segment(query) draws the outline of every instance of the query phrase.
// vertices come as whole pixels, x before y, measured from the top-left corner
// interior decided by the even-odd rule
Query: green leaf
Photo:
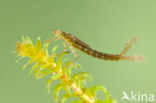
[[[57,85],[56,85],[53,90],[53,95],[56,101],[57,103],[58,101],[58,97],[61,90],[62,87],[63,89],[63,85],[61,83]]]
[[[68,61],[69,59],[68,58],[64,58],[63,61],[64,62]]]
[[[70,77],[71,77],[71,72],[72,74],[71,69],[73,68],[69,67],[66,67],[66,71],[65,71],[67,76]]]
[[[75,79],[82,80],[88,79],[86,80],[91,80],[92,78],[92,77],[89,73],[85,72],[80,72],[73,75],[74,80]]]
[[[22,34],[22,41],[27,44],[33,44],[30,38],[28,37],[24,37]]]
[[[85,85],[86,85],[86,80],[91,80],[92,78],[90,74],[85,72],[81,72],[74,74],[72,77],[72,78],[77,86],[82,87]]]
[[[70,94],[72,95],[68,94],[64,94],[61,98],[60,103],[63,103],[69,98],[78,96],[75,94]]]
[[[48,92],[49,94],[51,92],[50,88],[52,83],[53,78],[52,80],[51,78],[47,80],[46,85]]]
[[[70,96],[69,94],[64,94],[61,98],[60,103],[64,103]]]
[[[38,79],[42,78],[42,77],[46,76],[51,73],[52,72],[50,72],[47,70],[41,70],[35,73],[35,78]]]
[[[62,60],[63,56],[67,54],[68,53],[64,52],[60,54],[58,58],[57,63],[60,63],[58,64],[62,63]]]
[[[52,50],[52,53],[56,53],[55,52],[58,47],[59,46],[55,46]]]
[[[21,56],[18,60],[17,59],[15,63],[17,63],[25,57]],[[18,56],[20,56],[19,54]]]
[[[40,37],[38,37],[37,41],[35,46],[36,50],[40,50],[42,47],[41,40],[40,42]]]
[[[42,67],[37,68],[34,72],[34,75],[36,79],[39,79],[49,73],[51,73],[50,70],[49,72],[47,68],[46,70],[44,66]],[[45,71],[44,72],[44,70],[45,70]],[[47,71],[48,71],[48,72],[47,73]]]
[[[39,38],[38,36],[37,41],[40,41],[40,37]]]
[[[25,38],[22,34],[22,41],[25,41]]]
[[[81,100],[77,99],[79,100],[73,100],[69,103],[85,103],[80,99]]]
[[[66,93],[71,95],[71,87],[68,85],[64,84],[64,88],[63,86],[64,91],[66,91]]]
[[[101,90],[102,91],[105,93],[106,97],[106,99],[109,99],[110,97],[110,95],[106,88],[100,85],[95,85],[97,86],[94,86],[89,89],[92,93],[96,94],[97,92]]]
[[[65,66],[69,66],[73,65],[73,62],[69,61],[65,63]]]
[[[72,66],[72,67],[77,68],[81,68],[80,64],[76,63],[75,62]]]
[[[61,75],[59,74],[55,74],[51,76],[50,79],[47,80],[46,85],[48,92],[49,94],[51,92],[50,87],[52,83],[53,80],[57,80],[60,79]]]
[[[32,62],[34,61],[30,60],[25,64],[23,65],[22,69],[25,69],[28,65],[34,63]]]
[[[50,79],[57,80],[61,78],[61,74],[54,74],[50,77],[52,78]]]
[[[57,54],[55,54],[55,52],[58,46],[55,46],[52,50],[50,57],[55,58],[56,58]]]
[[[62,58],[65,54],[66,53],[61,53],[58,58],[56,64],[56,69],[58,70],[62,69],[63,65]]]
[[[69,61],[65,63],[65,66],[69,66],[73,68],[81,68],[80,64],[71,62],[72,61]]]
[[[36,68],[40,65],[36,64],[38,63],[34,64],[30,71],[29,70],[28,76],[30,76],[35,69]]]
[[[48,42],[44,44],[43,48],[45,52],[47,57],[49,57],[48,46],[49,46],[49,42]]]
[[[29,43],[26,41],[29,41],[31,39],[28,40],[28,37],[24,37],[22,34],[22,41],[26,43]]]

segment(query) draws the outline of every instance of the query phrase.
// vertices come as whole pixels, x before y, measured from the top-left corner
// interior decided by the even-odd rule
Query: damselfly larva
[[[109,54],[97,51],[91,48],[90,46],[79,39],[71,34],[69,34],[63,31],[59,30],[55,30],[53,33],[56,38],[51,39],[44,41],[47,42],[52,42],[52,41],[60,39],[63,40],[64,44],[64,48],[66,51],[66,43],[68,44],[72,51],[76,59],[78,57],[78,53],[75,50],[75,48],[89,55],[99,59],[108,60],[114,61],[125,60],[130,60],[135,62],[142,61],[143,61],[144,57],[142,56],[137,55],[133,56],[124,56],[125,54],[131,46],[135,43],[137,39],[136,38],[132,38],[126,45],[124,49],[121,53],[122,54]]]

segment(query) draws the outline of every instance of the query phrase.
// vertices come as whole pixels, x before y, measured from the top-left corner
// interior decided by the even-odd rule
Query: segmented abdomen
[[[120,55],[107,54],[105,53],[99,52],[90,48],[86,48],[80,45],[77,45],[76,42],[73,46],[78,49],[87,54],[99,59],[110,60],[115,61],[120,60]]]
[[[70,34],[68,34],[64,33],[64,38],[66,41],[67,42],[68,42],[70,46],[74,47],[79,50],[89,55],[99,59],[109,60],[116,61],[121,59],[121,56],[120,55],[108,54],[100,52],[97,51],[89,47],[89,45],[88,45],[76,37]]]

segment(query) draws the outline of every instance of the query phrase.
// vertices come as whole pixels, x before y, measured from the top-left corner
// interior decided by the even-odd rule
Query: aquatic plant
[[[33,65],[29,73],[27,74],[29,75],[33,74],[36,79],[38,79],[42,78],[46,76],[50,76],[46,83],[46,86],[49,93],[52,91],[54,97],[56,101],[56,103],[64,103],[67,99],[71,98],[75,98],[70,101],[70,103],[116,103],[116,100],[111,98],[110,94],[109,93],[105,87],[100,85],[96,85],[89,87],[87,87],[86,82],[88,80],[92,80],[92,76],[89,73],[85,72],[72,73],[72,69],[75,68],[80,68],[80,65],[72,61],[68,60],[68,52],[56,53],[57,46],[53,48],[51,53],[49,53],[49,43],[48,42],[44,44],[40,41],[39,37],[34,45],[33,43],[29,37],[22,37],[22,42],[18,42],[16,46],[16,52],[20,58],[29,58],[29,60],[23,67],[24,69],[27,65],[31,64]],[[99,99],[97,95],[98,90],[99,91],[103,91],[105,95],[105,99],[103,100]],[[56,80],[60,82],[58,84],[54,84],[54,88],[51,88],[52,83],[55,79]],[[63,94],[62,94],[60,98],[60,90],[64,90]]]

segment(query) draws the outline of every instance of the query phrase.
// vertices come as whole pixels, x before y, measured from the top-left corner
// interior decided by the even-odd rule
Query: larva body
[[[97,51],[91,48],[90,46],[79,39],[71,34],[69,34],[60,30],[56,30],[55,29],[54,34],[57,38],[64,40],[67,44],[68,43],[71,48],[75,48],[89,55],[99,59],[108,60],[114,61],[123,60],[127,60],[136,61],[134,62],[138,61],[142,61],[144,59],[143,56],[132,56],[126,57],[128,56],[123,56],[128,50],[136,41],[136,38],[132,38],[130,41],[130,43],[129,41],[120,55],[113,54],[109,54]]]

